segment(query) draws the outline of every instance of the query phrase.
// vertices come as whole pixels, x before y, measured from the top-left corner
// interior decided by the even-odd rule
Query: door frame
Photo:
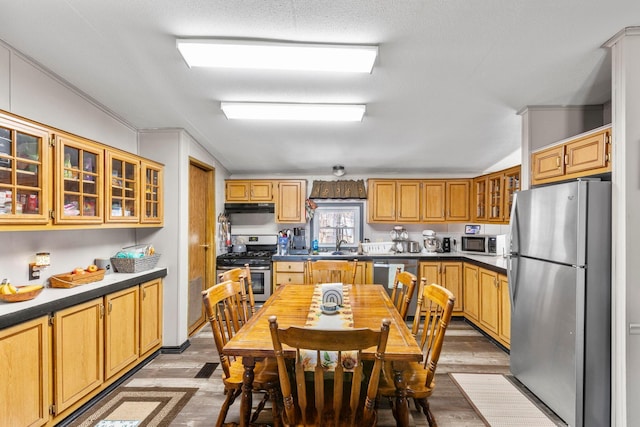
[[[206,213],[205,217],[206,221],[205,228],[206,240],[208,247],[206,251],[205,264],[205,288],[211,280],[215,283],[215,276],[216,268],[215,263],[216,255],[215,234],[216,230],[215,211],[216,190],[215,183],[215,167],[212,166],[190,156],[189,159],[189,167],[195,166],[201,169],[207,173],[207,182],[210,192],[206,202]],[[190,337],[202,327],[206,322],[206,317],[202,322],[194,325],[188,325],[188,336]],[[189,218],[191,218],[191,212],[189,212]],[[189,270],[188,274],[189,278],[191,273]],[[188,196],[191,197],[190,191]]]

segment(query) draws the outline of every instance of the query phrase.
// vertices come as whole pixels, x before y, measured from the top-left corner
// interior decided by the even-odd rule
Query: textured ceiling
[[[0,39],[30,57],[138,128],[184,128],[232,173],[273,174],[277,173],[328,174],[332,164],[344,164],[348,173],[479,173],[518,150],[522,123],[516,112],[527,106],[597,104],[610,100],[610,56],[601,45],[624,27],[640,25],[640,2],[636,0],[402,0],[308,0],[304,1],[232,0],[3,0],[0,6],[3,21],[0,27]],[[380,53],[372,74],[353,75],[294,72],[188,69],[175,47],[176,37],[234,37],[315,42],[378,44]],[[367,112],[362,123],[243,122],[226,120],[219,107],[221,101],[253,101],[367,103]]]

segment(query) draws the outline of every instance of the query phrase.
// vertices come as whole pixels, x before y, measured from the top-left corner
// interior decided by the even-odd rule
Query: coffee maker
[[[294,255],[305,255],[309,253],[309,248],[306,241],[305,230],[304,228],[293,228],[293,234],[291,242],[291,246],[289,250],[289,254]]]

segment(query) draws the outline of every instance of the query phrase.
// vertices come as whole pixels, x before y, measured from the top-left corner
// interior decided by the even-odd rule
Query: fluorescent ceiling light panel
[[[248,68],[255,69],[298,70],[340,72],[352,72],[371,73],[378,51],[378,46],[364,45],[317,44],[290,43],[242,40],[209,39],[177,39],[177,48],[190,67]]]
[[[221,108],[228,119],[280,120],[315,121],[361,121],[366,109],[366,105],[356,104],[315,104],[293,103],[263,103],[241,102],[221,102]]]

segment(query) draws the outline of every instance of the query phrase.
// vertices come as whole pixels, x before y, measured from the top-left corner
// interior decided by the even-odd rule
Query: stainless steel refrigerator
[[[571,182],[531,189],[517,193],[512,213],[510,255],[508,271],[512,313],[511,330],[510,366],[512,374],[570,426],[610,426],[611,312],[611,183],[594,180],[580,180]]]

